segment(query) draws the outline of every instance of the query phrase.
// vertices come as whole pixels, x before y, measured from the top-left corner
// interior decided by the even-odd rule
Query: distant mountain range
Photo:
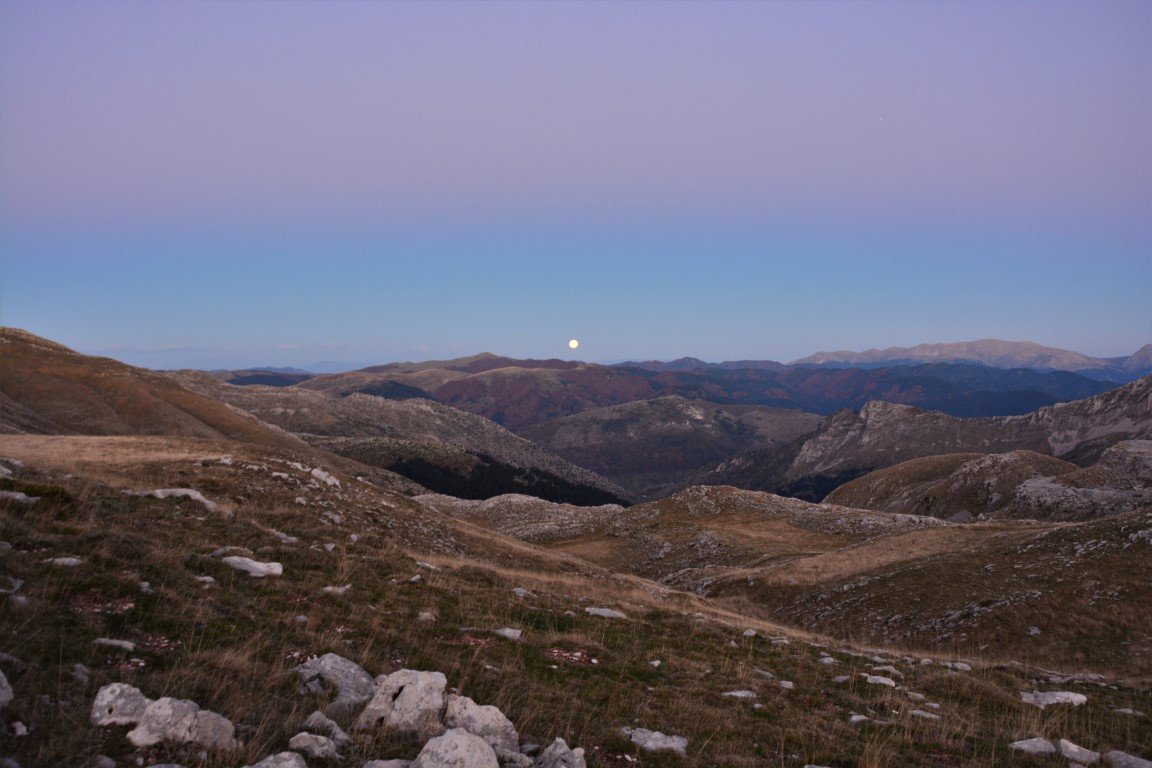
[[[978,364],[1004,369],[1021,368],[1048,371],[1055,370],[1075,372],[1097,379],[1126,382],[1152,373],[1152,344],[1145,345],[1132,355],[1114,358],[1096,358],[1079,353],[1032,343],[986,339],[971,342],[923,344],[907,348],[872,349],[862,352],[820,352],[796,361],[792,365],[851,367],[865,367],[938,363]]]

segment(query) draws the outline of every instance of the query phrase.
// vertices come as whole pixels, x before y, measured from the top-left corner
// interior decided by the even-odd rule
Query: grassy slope
[[[19,468],[7,486],[45,497],[31,510],[0,501],[0,539],[13,545],[0,562],[0,574],[24,580],[28,607],[0,606],[0,649],[32,665],[23,674],[5,666],[18,698],[6,714],[32,726],[28,738],[0,735],[0,753],[13,754],[26,766],[76,764],[102,752],[123,760],[189,760],[191,756],[161,747],[138,756],[123,738],[124,729],[100,730],[86,724],[95,688],[109,681],[129,681],[150,695],[187,697],[236,721],[246,746],[243,755],[211,756],[209,766],[237,765],[281,749],[316,702],[298,694],[282,674],[304,655],[334,651],[360,662],[373,674],[400,668],[439,669],[466,696],[501,707],[519,727],[522,740],[541,742],[560,735],[590,750],[591,766],[624,765],[621,755],[639,754],[616,733],[620,725],[638,725],[689,737],[689,757],[640,754],[641,766],[741,766],[821,764],[839,766],[1044,765],[1040,761],[1007,752],[1006,743],[1029,736],[1065,737],[1089,747],[1145,751],[1151,740],[1146,725],[1113,712],[1116,706],[1152,710],[1152,697],[1122,682],[1113,688],[1076,686],[1091,698],[1084,708],[1039,710],[1018,701],[1017,691],[1032,689],[1037,672],[1004,664],[962,674],[884,654],[903,671],[905,684],[941,704],[942,722],[914,721],[904,695],[854,677],[875,663],[845,644],[824,641],[837,665],[818,664],[819,650],[791,631],[792,642],[778,645],[765,636],[782,630],[704,599],[634,577],[624,576],[430,512],[410,500],[340,475],[340,489],[320,483],[275,450],[226,446],[160,455],[139,483],[131,483],[126,466],[106,466],[100,475],[120,481],[111,487],[79,475],[67,480]],[[286,566],[280,579],[256,580],[229,570],[206,554],[223,545],[243,545]],[[138,490],[173,485],[196,487],[223,506],[216,514],[189,500],[126,496],[119,489],[126,484]],[[413,757],[417,745],[388,735],[360,739],[353,757]],[[147,646],[130,654],[90,645],[98,635],[134,640]],[[582,650],[599,660],[597,665],[573,665],[550,657],[551,649]],[[608,605],[629,613],[627,622],[585,616],[585,605]],[[718,694],[740,687],[757,691],[762,709]],[[506,626],[524,628],[524,643],[493,638],[487,630]],[[92,685],[82,688],[68,673],[76,662],[92,668]],[[69,554],[86,559],[78,569],[53,567],[42,560]],[[852,710],[893,723],[848,726]],[[757,668],[796,682],[796,690],[784,691]],[[323,586],[353,584],[344,598],[322,593]],[[217,585],[205,589],[192,579],[197,575],[215,576]],[[535,594],[521,601],[510,590],[520,585]],[[437,615],[435,623],[414,621],[425,609]],[[272,529],[298,537],[298,543],[284,544]],[[0,440],[0,456],[21,445]],[[854,675],[849,685],[831,681],[837,674]],[[139,581],[151,582],[155,595],[142,594]],[[415,561],[430,561],[440,569],[422,570]],[[758,637],[743,637],[746,626],[760,630]],[[221,464],[224,447],[235,459]],[[94,459],[83,474],[97,474]]]

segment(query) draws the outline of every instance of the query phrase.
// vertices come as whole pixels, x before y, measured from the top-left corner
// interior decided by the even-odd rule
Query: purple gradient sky
[[[543,3],[67,2],[0,3],[0,319],[82,349],[156,367],[310,363],[323,358],[368,363],[493,351],[523,356],[567,356],[567,338],[582,338],[581,358],[794,358],[814,351],[990,337],[1028,339],[1102,355],[1127,354],[1152,337],[1152,2]]]

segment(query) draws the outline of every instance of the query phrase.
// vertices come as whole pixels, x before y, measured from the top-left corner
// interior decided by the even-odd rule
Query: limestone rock
[[[564,739],[558,738],[540,754],[536,761],[536,768],[587,768],[586,762],[584,758],[584,750],[580,748],[570,749]]]
[[[90,719],[93,725],[99,726],[122,725],[135,725],[139,723],[145,711],[152,701],[145,697],[139,689],[124,683],[114,683],[103,686],[97,693],[91,712]]]
[[[373,698],[354,724],[356,729],[370,729],[383,727],[417,734],[420,738],[425,739],[444,733],[445,729],[440,719],[447,703],[445,694],[447,683],[445,676],[439,672],[425,672],[403,669],[390,675],[377,677]]]
[[[1087,698],[1084,694],[1066,691],[1060,691],[1044,692],[1034,691],[1020,693],[1022,701],[1043,708],[1050,705],[1059,704],[1069,704],[1076,706],[1086,703]]]
[[[910,716],[922,719],[933,720],[940,720],[942,716],[919,709],[914,709],[909,712]]]
[[[888,677],[870,675],[863,673],[859,674],[866,679],[865,680],[868,684],[883,685],[895,688],[897,683]]]
[[[234,725],[220,714],[200,709],[194,701],[164,697],[149,704],[144,711],[136,728],[127,734],[128,740],[136,747],[147,747],[166,741],[178,744],[193,743],[209,749],[232,750],[239,746],[234,737]]]
[[[589,607],[584,609],[587,614],[604,618],[617,619],[627,619],[628,617],[623,613],[613,609],[593,607]]]
[[[688,741],[685,737],[669,735],[656,731],[640,728],[630,728],[626,727],[621,729],[622,733],[638,746],[647,751],[670,751],[685,756]]]
[[[755,692],[748,690],[734,690],[732,691],[728,691],[721,694],[722,696],[740,699],[755,699],[757,696]]]
[[[352,661],[333,653],[329,653],[308,661],[294,669],[301,681],[301,693],[323,693],[325,683],[336,688],[336,696],[324,710],[328,715],[341,716],[350,714],[372,698],[375,686],[372,677],[363,669]]]
[[[302,724],[302,728],[307,731],[328,737],[340,748],[346,748],[352,745],[352,740],[346,732],[334,721],[319,711],[314,711]]]
[[[1041,738],[1034,738],[1015,742],[1009,745],[1011,749],[1025,752],[1029,754],[1044,755],[1055,755],[1057,750],[1055,746],[1050,742]]]
[[[1152,760],[1147,760],[1119,751],[1111,751],[1105,754],[1104,759],[1107,763],[1114,768],[1152,768]]]
[[[249,767],[252,768],[308,768],[307,764],[302,756],[294,752],[285,751],[268,757]]]
[[[284,573],[282,564],[275,562],[259,562],[246,557],[236,556],[223,557],[222,562],[237,570],[244,572],[255,578],[263,578],[267,576],[280,576]]]
[[[0,670],[0,710],[12,702],[14,698],[14,692],[4,673]]]
[[[1100,761],[1100,753],[1083,748],[1065,739],[1060,739],[1057,743],[1057,747],[1061,755],[1068,760],[1087,765],[1091,765]]]
[[[365,763],[361,768],[410,768],[412,761],[396,759],[388,760],[372,760]]]
[[[325,736],[305,732],[301,732],[292,737],[289,742],[290,749],[298,751],[313,759],[329,761],[337,761],[343,759],[334,741]]]
[[[507,628],[504,628],[493,631],[496,635],[512,641],[519,641],[521,638],[523,633],[521,629]]]
[[[449,729],[458,728],[480,737],[497,752],[504,750],[513,753],[518,753],[518,736],[515,726],[497,707],[489,705],[478,705],[471,698],[460,696],[450,696],[448,703],[444,722]]]
[[[496,755],[491,746],[480,737],[458,728],[453,728],[442,735],[428,740],[410,768],[500,768]]]

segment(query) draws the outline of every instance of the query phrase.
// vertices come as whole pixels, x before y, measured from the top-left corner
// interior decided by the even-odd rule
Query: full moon
[[[579,341],[576,339],[571,339],[568,343],[569,348],[573,350],[579,348]]]

